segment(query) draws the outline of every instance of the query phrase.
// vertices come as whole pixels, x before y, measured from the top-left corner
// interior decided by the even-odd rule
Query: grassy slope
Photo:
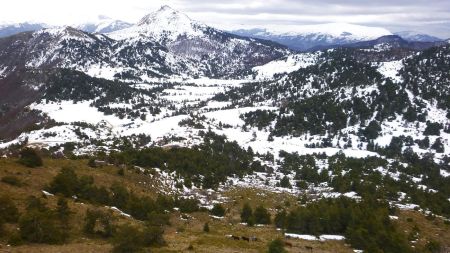
[[[281,232],[276,230],[274,226],[256,227],[250,227],[240,224],[239,212],[244,202],[248,202],[254,207],[261,204],[268,208],[274,214],[276,206],[291,208],[296,204],[296,198],[285,194],[267,192],[255,189],[232,189],[224,194],[229,200],[225,205],[228,210],[226,218],[217,220],[212,218],[206,213],[195,213],[187,220],[183,220],[180,213],[173,213],[171,220],[171,226],[166,228],[165,235],[167,246],[155,250],[155,252],[178,252],[185,251],[191,244],[194,248],[194,252],[265,252],[268,242],[273,239],[282,236]],[[13,175],[20,179],[23,185],[19,187],[10,185],[0,182],[0,193],[10,196],[22,212],[26,198],[31,195],[43,197],[42,190],[60,170],[64,166],[71,166],[75,168],[78,175],[92,175],[96,184],[108,186],[115,182],[121,182],[130,190],[142,195],[156,196],[159,189],[157,180],[142,174],[127,170],[124,177],[117,175],[118,167],[109,166],[93,169],[86,166],[87,160],[45,160],[45,167],[34,169],[24,167],[9,159],[0,159],[0,178],[9,175]],[[69,205],[73,213],[70,223],[72,228],[69,243],[65,245],[26,245],[18,247],[6,247],[7,235],[0,239],[0,252],[109,252],[112,247],[107,240],[87,238],[82,232],[83,219],[86,209],[94,206],[89,204],[77,202],[70,200]],[[416,223],[421,231],[419,243],[424,243],[431,238],[439,241],[445,245],[450,243],[450,228],[439,219],[429,220],[419,213],[411,211],[399,213],[400,218],[397,222],[401,229],[408,233]],[[339,241],[316,242],[289,239],[294,247],[286,249],[290,252],[304,251],[306,246],[314,247],[314,252],[352,252],[351,248]],[[224,236],[230,234],[241,236],[255,236],[260,240],[257,242],[234,241]],[[117,223],[126,222],[138,223],[137,221],[123,217],[116,213]],[[57,197],[51,196],[46,198],[48,204],[51,208],[56,206]],[[210,233],[203,233],[203,225],[207,221],[210,226]],[[15,225],[7,225],[6,230],[10,232],[16,229]]]

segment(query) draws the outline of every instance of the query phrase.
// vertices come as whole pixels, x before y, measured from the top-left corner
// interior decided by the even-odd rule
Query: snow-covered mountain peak
[[[110,36],[116,39],[124,39],[143,36],[149,36],[159,42],[166,41],[174,41],[180,36],[193,37],[203,35],[203,29],[207,26],[198,22],[191,20],[187,15],[172,8],[166,5],[162,7],[158,10],[145,16],[135,25],[130,28],[111,33]]]
[[[156,24],[162,24],[167,23],[165,24],[181,23],[185,23],[189,24],[193,21],[185,14],[173,9],[166,5],[161,7],[158,11],[154,12],[151,13],[143,17],[137,24],[139,26],[144,26]]]
[[[132,26],[131,24],[123,21],[114,19],[107,16],[101,15],[99,15],[96,19],[90,22],[75,26],[79,29],[86,32],[93,33],[108,33],[128,28]]]

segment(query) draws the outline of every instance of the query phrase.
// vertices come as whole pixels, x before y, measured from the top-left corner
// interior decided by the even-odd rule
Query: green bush
[[[57,174],[46,188],[50,192],[56,194],[58,193],[63,195],[66,197],[71,197],[75,195],[80,199],[92,202],[92,203],[106,205],[115,205],[110,198],[111,194],[106,188],[102,186],[98,187],[94,184],[94,179],[90,176],[84,176],[78,177],[75,172],[73,168],[67,167],[63,167],[59,173]]]
[[[270,125],[272,121],[276,118],[277,114],[271,111],[263,110],[255,110],[257,111],[250,112],[243,114],[240,115],[240,118],[245,121],[245,125],[258,127],[259,130],[266,127]]]
[[[287,214],[286,210],[283,209],[283,210],[277,213],[274,219],[274,222],[277,228],[282,228],[283,230],[286,226],[287,220]]]
[[[433,123],[428,121],[427,124],[426,128],[423,133],[425,135],[440,135],[440,130],[443,128],[441,124],[439,123]]]
[[[243,222],[248,224],[249,218],[250,220],[253,215],[253,211],[249,203],[245,203],[242,210],[240,215],[242,223]]]
[[[96,168],[97,166],[96,161],[95,163],[95,158],[90,158],[88,161],[88,166],[92,168]]]
[[[119,227],[114,235],[112,242],[114,246],[113,249],[113,253],[128,253],[141,252],[144,247],[144,240],[142,232],[137,228],[128,224],[126,224]]]
[[[442,142],[442,138],[437,138],[433,145],[430,147],[436,151],[436,153],[444,153],[445,149],[444,144]]]
[[[72,213],[68,205],[68,204],[67,200],[63,198],[59,198],[57,204],[57,208],[56,210],[58,217],[62,224],[66,227],[68,227],[69,220],[70,216]]]
[[[285,188],[292,188],[292,185],[290,183],[289,177],[285,176],[280,180],[280,187]]]
[[[12,246],[19,246],[23,244],[24,242],[19,232],[14,232],[12,233],[11,233],[8,239],[8,244]]]
[[[268,253],[287,253],[287,252],[284,248],[284,242],[280,239],[276,239],[269,243],[268,249]]]
[[[255,210],[254,213],[255,223],[258,224],[270,224],[271,222],[271,218],[270,214],[267,209],[262,206],[258,206]]]
[[[30,198],[28,204],[27,211],[21,216],[19,221],[20,233],[22,239],[29,242],[36,243],[58,244],[66,242],[67,237],[67,229],[63,228],[59,219],[58,218],[57,213],[45,206],[39,199],[35,198]]]
[[[86,212],[85,217],[84,232],[89,235],[99,235],[103,237],[108,237],[112,236],[114,232],[114,228],[112,223],[113,219],[111,212],[106,212],[99,209],[92,210],[88,209]]]
[[[364,129],[363,133],[366,138],[371,139],[376,139],[379,135],[382,129],[378,122],[376,121],[371,121],[368,126]]]
[[[161,213],[154,211],[153,211],[149,213],[147,219],[147,224],[150,226],[159,226],[170,225],[170,215],[165,213]]]
[[[130,197],[130,194],[124,185],[117,182],[115,182],[110,188],[110,190],[112,194],[111,204],[116,207],[123,209],[125,208]]]
[[[0,196],[0,221],[11,223],[17,222],[19,215],[18,210],[14,203],[9,197],[5,196]]]
[[[146,224],[148,225],[142,230],[143,236],[142,234],[144,246],[162,246],[166,244],[166,243],[163,236],[164,232],[163,226],[154,226]]]
[[[196,199],[182,198],[178,198],[180,199],[175,200],[175,206],[177,206],[179,208],[180,212],[186,213],[190,213],[195,212],[199,210],[199,201]]]
[[[13,223],[17,221],[18,217],[18,210],[12,200],[6,196],[1,196],[0,199],[0,237],[3,233],[3,227],[4,223]]]
[[[114,246],[112,251],[115,253],[126,253],[141,252],[145,247],[154,246],[161,246],[165,244],[163,237],[164,232],[162,227],[158,226],[147,226],[143,229],[139,229],[138,227],[130,225],[131,224],[126,224],[118,227],[118,228],[114,234],[112,242]]]
[[[210,232],[209,224],[207,223],[205,223],[203,227],[203,231],[207,233]]]
[[[39,167],[43,165],[43,160],[35,150],[30,148],[24,148],[20,153],[19,163],[20,163],[28,167],[35,168],[35,167]]]
[[[212,211],[210,211],[212,215],[222,217],[225,215],[225,208],[220,204],[215,204],[211,210]]]
[[[72,168],[65,167],[63,168],[62,168],[60,172],[54,177],[49,186],[49,191],[53,193],[58,193],[62,194],[66,197],[71,197],[74,195],[76,195],[79,187],[79,180],[75,172]]]

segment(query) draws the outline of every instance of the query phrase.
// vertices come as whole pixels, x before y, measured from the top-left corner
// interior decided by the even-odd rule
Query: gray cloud
[[[198,1],[177,0],[175,4],[195,17],[204,21],[214,21],[217,25],[224,24],[230,26],[242,24],[263,26],[268,23],[289,25],[314,24],[328,22],[343,22],[385,27],[393,31],[408,30],[415,30],[446,38],[450,36],[450,29],[448,25],[450,21],[450,1],[446,0],[340,0],[323,0],[315,1],[293,0],[267,0],[243,1],[231,0],[227,1],[219,0],[210,0],[206,3]]]

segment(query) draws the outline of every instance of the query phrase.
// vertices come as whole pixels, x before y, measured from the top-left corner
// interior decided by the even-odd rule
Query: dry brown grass
[[[15,247],[10,247],[4,246],[0,249],[0,253],[6,252],[17,253],[76,253],[80,252],[87,253],[104,253],[111,252],[112,247],[111,245],[101,241],[91,241],[87,240],[85,242],[73,243],[65,245],[43,245],[39,244],[33,245],[27,245]]]
[[[450,225],[445,223],[443,219],[436,217],[432,219],[427,218],[426,216],[419,212],[410,210],[404,210],[400,211],[399,218],[395,223],[398,227],[400,231],[404,231],[407,236],[412,230],[415,225],[420,229],[417,244],[416,245],[420,246],[424,246],[428,241],[433,240],[439,242],[444,247],[450,247]]]
[[[274,207],[293,208],[298,204],[296,197],[289,194],[268,192],[260,189],[233,188],[223,194],[229,199],[224,205],[227,209],[226,217],[222,219],[214,219],[206,213],[198,213],[192,214],[190,219],[184,220],[180,219],[181,214],[176,212],[171,215],[171,226],[167,227],[165,232],[166,246],[160,248],[152,249],[152,252],[212,252],[216,253],[227,252],[266,252],[268,243],[273,239],[282,237],[282,233],[272,225],[261,227],[250,227],[240,224],[240,211],[244,203],[248,202],[254,208],[259,205],[266,206],[274,216],[276,211]],[[0,193],[11,197],[22,212],[27,197],[31,195],[43,197],[42,189],[47,185],[63,166],[73,167],[78,175],[92,175],[96,184],[108,187],[115,182],[123,183],[129,190],[141,195],[156,196],[159,185],[156,178],[127,170],[124,177],[117,174],[118,168],[114,166],[106,166],[99,168],[88,168],[86,160],[45,160],[45,166],[35,169],[27,168],[9,159],[0,159],[0,178],[7,175],[14,175],[24,184],[19,187],[13,186],[0,182]],[[0,252],[41,252],[45,253],[62,252],[110,252],[112,245],[106,240],[87,238],[82,232],[83,221],[86,210],[94,207],[88,203],[82,203],[69,199],[69,207],[74,212],[70,221],[71,229],[69,244],[63,245],[27,245],[16,247],[6,247],[7,236],[0,238]],[[448,246],[450,239],[449,227],[441,219],[429,220],[423,215],[414,211],[401,211],[399,220],[395,223],[408,234],[416,223],[422,231],[418,244],[424,244],[430,239],[436,240]],[[339,253],[352,252],[351,248],[342,241],[309,241],[294,239],[288,239],[294,247],[286,249],[290,252],[308,252],[304,246],[311,246],[316,253]],[[225,236],[230,234],[238,236],[254,236],[258,237],[258,242],[235,241]],[[120,216],[116,213],[117,223],[125,222],[138,223],[137,221]],[[46,197],[47,204],[52,207],[56,206],[57,196]],[[203,232],[203,225],[208,221],[210,229],[209,233]],[[9,225],[6,230],[11,232],[17,228],[13,225]],[[194,246],[192,251],[187,250],[190,245]],[[408,221],[412,217],[412,222]]]
[[[178,219],[172,219],[172,227],[166,231],[165,237],[168,242],[167,246],[156,250],[156,252],[186,252],[189,245],[193,246],[195,252],[266,252],[268,243],[275,238],[282,238],[282,233],[276,230],[273,226],[255,227],[248,227],[244,225],[238,224],[233,225],[226,222],[226,218],[222,220],[217,220],[213,219],[206,214],[196,214],[188,221],[181,221]],[[342,242],[336,241],[319,242],[317,241],[312,242],[303,240],[289,239],[288,241],[293,244],[293,248],[286,248],[290,252],[307,252],[304,246],[309,246],[314,248],[314,252],[351,252],[353,251]],[[249,242],[241,240],[234,240],[225,236],[231,234],[237,236],[243,236],[247,237],[254,236],[258,238],[258,242]],[[209,234],[202,231],[204,222],[209,222],[210,230]],[[185,230],[181,232],[175,231],[180,227]]]

